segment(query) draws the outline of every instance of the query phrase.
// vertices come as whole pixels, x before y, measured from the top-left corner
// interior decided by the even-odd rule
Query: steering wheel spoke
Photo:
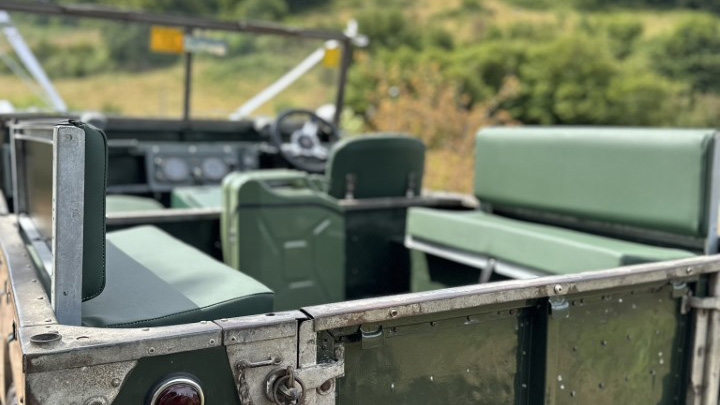
[[[307,110],[288,110],[278,117],[271,131],[271,139],[283,157],[287,161],[294,167],[312,173],[324,173],[325,164],[329,154],[329,147],[320,142],[320,134],[326,134],[329,138],[329,142],[334,143],[339,139],[338,130],[332,124],[324,120],[311,111]],[[303,115],[307,117],[305,122],[293,131],[288,142],[283,140],[282,129],[287,126],[285,122],[292,116]]]

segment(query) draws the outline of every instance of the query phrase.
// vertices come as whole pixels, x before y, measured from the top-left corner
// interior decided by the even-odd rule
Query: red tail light
[[[175,377],[164,382],[155,389],[149,405],[204,405],[204,395],[201,387],[195,380],[185,377]]]

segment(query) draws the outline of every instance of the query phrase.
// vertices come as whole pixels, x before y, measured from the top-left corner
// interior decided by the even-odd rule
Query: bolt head
[[[554,287],[554,291],[557,295],[558,294],[562,293],[564,289],[562,285],[558,284],[557,283]]]

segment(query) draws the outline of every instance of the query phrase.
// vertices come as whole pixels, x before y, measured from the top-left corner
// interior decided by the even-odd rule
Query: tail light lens
[[[164,382],[155,389],[151,398],[150,405],[204,405],[204,394],[199,384],[193,379],[185,377],[175,377]]]

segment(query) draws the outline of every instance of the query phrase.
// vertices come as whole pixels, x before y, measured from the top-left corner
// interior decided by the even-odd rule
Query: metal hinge
[[[382,347],[384,344],[384,336],[383,329],[382,325],[377,325],[374,329],[372,325],[363,325],[360,327],[361,339],[361,345],[363,349],[370,349],[378,347]]]
[[[565,297],[550,297],[549,299],[551,315],[552,319],[561,319],[569,317],[569,304]]]

